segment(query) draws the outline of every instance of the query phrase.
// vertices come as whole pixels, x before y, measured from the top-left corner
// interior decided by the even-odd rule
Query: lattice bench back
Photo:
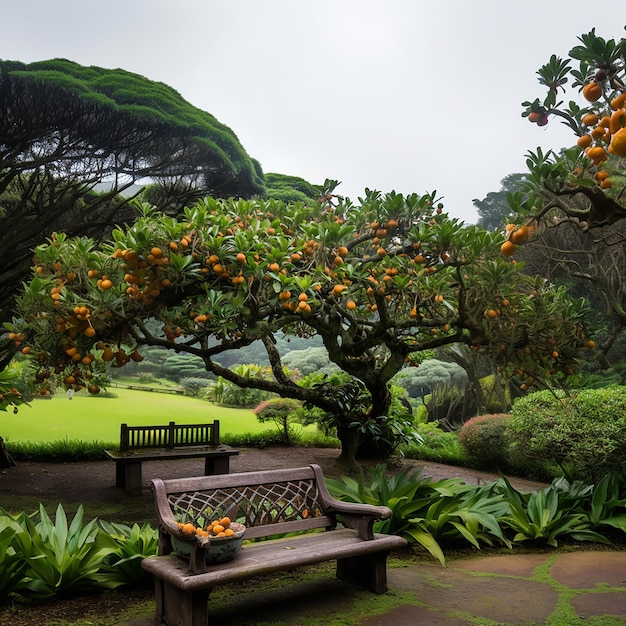
[[[121,423],[120,434],[120,451],[125,451],[130,449],[153,448],[170,448],[190,446],[212,445],[216,446],[220,444],[219,419],[211,423],[201,424],[182,424],[177,425],[172,421],[168,425],[148,426],[130,426]]]
[[[308,467],[285,470],[275,470],[162,481],[158,479],[152,481],[159,517],[164,521],[172,515],[176,521],[191,522],[197,525],[225,515],[247,526],[246,538],[250,539],[288,532],[298,532],[318,528],[330,528],[335,526],[335,520],[326,514],[325,502],[329,497],[319,468],[313,465]]]

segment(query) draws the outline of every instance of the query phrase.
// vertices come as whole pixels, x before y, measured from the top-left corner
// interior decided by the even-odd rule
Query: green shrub
[[[184,391],[185,395],[193,397],[199,397],[204,389],[209,386],[210,382],[207,378],[195,377],[185,377],[180,380],[180,384]]]
[[[296,400],[288,398],[273,398],[263,402],[253,409],[253,411],[260,423],[264,423],[269,421],[273,422],[280,433],[284,443],[287,445],[291,445],[296,434],[294,427],[294,423],[298,421],[297,413],[302,404]]]
[[[465,423],[459,431],[458,435],[460,444],[464,451],[475,461],[477,466],[492,469],[505,469],[509,468],[508,455],[507,425],[511,419],[511,414],[497,413],[474,417]]]
[[[622,474],[626,471],[626,387],[616,386],[607,388],[573,391],[568,394],[545,391],[538,392],[517,400],[513,407],[508,432],[513,457],[539,464],[547,462],[559,467],[566,478],[594,482],[612,470]]]
[[[431,422],[426,423],[420,423],[416,425],[416,429],[417,433],[422,439],[421,443],[402,446],[402,453],[406,458],[424,460],[439,463],[447,463],[453,465],[466,466],[471,462],[467,454],[460,446],[457,433],[444,431],[437,423]]]

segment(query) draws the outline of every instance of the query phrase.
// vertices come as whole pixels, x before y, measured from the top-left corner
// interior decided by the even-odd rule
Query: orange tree
[[[522,388],[569,373],[586,338],[581,323],[583,306],[543,280],[523,275],[518,265],[503,258],[497,250],[503,236],[448,218],[434,194],[418,195],[381,194],[368,189],[357,205],[332,194],[336,183],[327,180],[327,190],[318,202],[286,204],[276,200],[223,200],[208,198],[186,209],[180,219],[168,217],[147,206],[133,225],[116,229],[109,244],[98,246],[88,238],[69,238],[59,233],[35,250],[33,276],[19,297],[18,316],[6,330],[38,364],[36,377],[40,394],[49,393],[57,383],[98,392],[106,365],[122,366],[130,360],[139,360],[142,346],[161,346],[202,358],[207,370],[242,387],[253,387],[300,400],[323,411],[333,424],[342,443],[342,461],[351,462],[366,443],[388,443],[395,424],[388,416],[391,399],[388,382],[405,365],[419,362],[418,352],[461,342],[488,354],[503,374],[515,378]],[[320,337],[331,361],[343,371],[344,377],[304,386],[287,375],[274,339],[276,334]],[[271,364],[272,377],[245,377],[219,364],[220,354],[250,345],[261,341]]]
[[[525,102],[523,115],[531,122],[543,127],[555,117],[573,131],[573,145],[557,154],[540,150],[528,154],[527,162],[530,172],[528,176],[529,191],[511,194],[509,198],[511,204],[527,227],[546,227],[565,219],[576,222],[584,231],[613,224],[626,217],[624,162],[626,155],[626,40],[603,39],[593,31],[579,37],[579,44],[572,48],[565,59],[552,55],[549,61],[537,71],[539,82],[548,89],[545,98]],[[516,232],[512,231],[510,235],[514,243],[523,243],[528,237],[528,231],[518,234],[520,241],[515,242]]]
[[[624,159],[626,155],[626,40],[604,39],[592,31],[582,36],[565,59],[554,55],[537,71],[539,82],[548,90],[544,98],[525,102],[523,115],[531,122],[544,127],[552,119],[562,121],[572,132],[572,146],[557,153],[537,150],[528,154],[527,189],[508,195],[509,202],[518,215],[519,227],[511,227],[503,253],[512,256],[517,246],[531,240],[538,245],[520,258],[542,256],[537,252],[543,241],[551,243],[543,248],[554,272],[559,265],[575,280],[588,280],[599,295],[596,301],[605,303],[611,326],[602,342],[600,353],[608,350],[625,325],[623,289],[616,289],[625,260],[626,213]],[[573,236],[572,229],[578,229],[579,237]]]

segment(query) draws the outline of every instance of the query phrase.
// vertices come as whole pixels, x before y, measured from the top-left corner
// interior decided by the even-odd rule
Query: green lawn
[[[228,434],[256,433],[268,430],[272,425],[259,423],[251,409],[226,408],[214,405],[206,401],[184,396],[140,391],[117,388],[110,388],[116,398],[78,394],[70,401],[65,395],[60,393],[50,399],[34,399],[29,406],[21,406],[17,415],[10,412],[0,412],[0,434],[8,444],[13,441],[51,442],[65,439],[87,441],[119,442],[120,423],[132,425],[160,425],[174,421],[178,423],[205,423],[219,418],[221,435]]]

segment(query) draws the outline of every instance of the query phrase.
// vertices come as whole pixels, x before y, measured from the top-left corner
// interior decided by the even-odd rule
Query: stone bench
[[[158,555],[144,559],[141,566],[155,576],[157,621],[172,626],[206,626],[208,622],[208,601],[211,590],[216,586],[335,559],[337,577],[376,593],[387,591],[386,562],[389,552],[404,548],[408,542],[399,536],[373,533],[375,520],[388,518],[391,514],[389,507],[340,502],[327,491],[320,466],[312,465],[307,467],[166,480],[156,479],[152,481],[159,533]],[[205,549],[210,551],[210,546],[190,538],[191,554],[187,559],[173,553],[171,537],[180,537],[178,522],[199,523],[207,518],[207,511],[217,517],[225,516],[246,526],[245,541],[242,549],[232,561],[207,566]],[[286,533],[298,533],[287,537],[275,538]]]
[[[106,450],[105,455],[116,463],[116,486],[125,490],[132,495],[140,495],[142,490],[142,463],[148,461],[205,458],[205,475],[229,473],[230,457],[239,453],[236,449],[220,443],[219,420],[215,420],[211,423],[201,424],[177,424],[171,421],[168,425],[148,426],[130,426],[121,423],[119,450]]]

